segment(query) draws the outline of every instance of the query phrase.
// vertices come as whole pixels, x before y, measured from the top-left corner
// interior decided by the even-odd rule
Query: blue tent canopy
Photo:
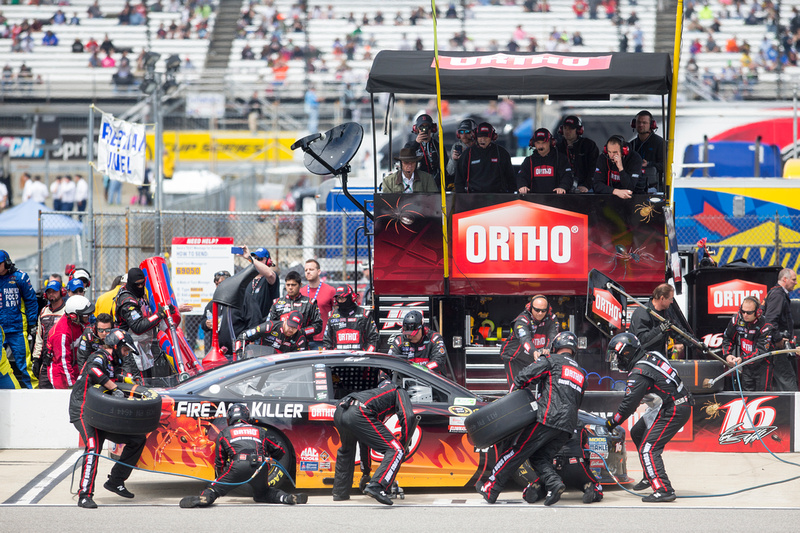
[[[48,207],[33,200],[30,200],[19,205],[0,213],[0,237],[23,236],[38,236],[39,230],[39,214],[43,211],[51,211]],[[83,224],[68,216],[64,215],[48,215],[43,218],[43,236],[64,236],[81,234],[83,230]]]

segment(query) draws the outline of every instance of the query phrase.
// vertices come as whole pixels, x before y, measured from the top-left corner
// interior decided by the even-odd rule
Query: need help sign
[[[231,250],[234,240],[230,237],[181,237],[172,239],[171,256],[171,279],[175,296],[178,302],[192,304],[192,311],[184,314],[195,315],[202,314],[207,303],[211,300],[216,287],[214,283],[214,273],[224,270],[234,274],[234,262]]]

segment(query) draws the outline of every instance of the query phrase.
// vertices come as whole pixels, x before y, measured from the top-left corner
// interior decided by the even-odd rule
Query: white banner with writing
[[[98,140],[98,153],[97,170],[118,181],[126,181],[138,185],[143,185],[145,172],[145,153],[146,145],[145,126],[116,119],[110,114],[104,112]]]

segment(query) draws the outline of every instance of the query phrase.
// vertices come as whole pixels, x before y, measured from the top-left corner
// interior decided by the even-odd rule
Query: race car
[[[421,418],[410,443],[410,456],[400,470],[397,480],[401,487],[438,487],[471,486],[486,470],[490,471],[498,457],[496,447],[478,450],[469,442],[464,424],[464,418],[488,402],[455,383],[427,370],[391,356],[365,352],[335,351],[311,351],[262,356],[233,363],[199,374],[173,388],[158,391],[162,397],[162,411],[158,429],[149,435],[138,466],[151,470],[188,474],[208,479],[213,478],[214,448],[217,436],[225,424],[227,406],[239,402],[247,403],[255,424],[267,428],[273,439],[287,451],[281,462],[283,470],[273,466],[269,476],[270,485],[277,486],[287,483],[286,472],[293,477],[297,488],[320,488],[332,485],[337,451],[341,441],[332,421],[337,402],[351,392],[377,387],[379,370],[391,373],[396,381],[408,390],[415,413]],[[628,481],[625,458],[625,436],[621,429],[611,434],[604,429],[604,420],[580,410],[579,421],[588,434],[588,445],[605,458],[613,473],[624,481]],[[603,483],[614,483],[601,460],[595,456],[590,464]],[[395,415],[385,421],[394,434],[400,434]],[[374,463],[380,461],[381,455],[373,451],[370,455]]]

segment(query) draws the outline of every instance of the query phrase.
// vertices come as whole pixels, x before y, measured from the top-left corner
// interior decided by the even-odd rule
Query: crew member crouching
[[[447,353],[444,341],[440,334],[424,326],[422,313],[416,310],[412,310],[405,315],[403,321],[402,332],[391,339],[389,345],[388,354],[400,357],[411,363],[415,363],[423,365],[432,371],[442,374],[445,368]]]

